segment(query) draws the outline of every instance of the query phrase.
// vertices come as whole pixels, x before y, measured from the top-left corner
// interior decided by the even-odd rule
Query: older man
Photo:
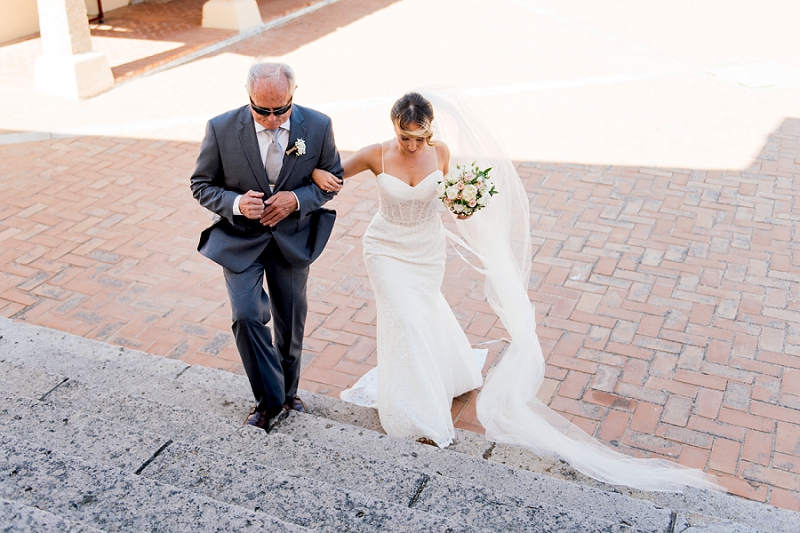
[[[232,331],[257,404],[244,422],[268,430],[270,420],[284,409],[305,412],[305,406],[297,396],[304,327],[307,311],[306,289],[309,265],[321,252],[331,232],[336,213],[320,207],[334,196],[311,183],[310,175],[314,168],[323,168],[341,178],[343,170],[334,141],[330,118],[318,112],[292,103],[296,78],[290,66],[257,60],[250,70],[246,86],[250,101],[247,105],[209,120],[191,183],[193,195],[201,205],[217,215],[215,222],[201,234],[199,252],[222,266],[232,309]],[[271,314],[275,343],[267,326]],[[266,277],[267,291],[262,286]]]

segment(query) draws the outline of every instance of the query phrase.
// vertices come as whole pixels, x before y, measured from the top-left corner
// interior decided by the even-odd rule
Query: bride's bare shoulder
[[[449,166],[450,152],[449,148],[445,143],[441,142],[437,142],[433,145],[436,152],[438,164],[443,173],[446,174],[449,172]]]
[[[363,171],[370,170],[376,175],[382,171],[381,156],[382,155],[381,144],[373,144],[362,148],[352,155],[348,161],[351,173],[356,174]]]

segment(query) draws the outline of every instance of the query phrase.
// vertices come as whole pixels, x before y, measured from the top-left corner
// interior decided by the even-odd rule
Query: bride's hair
[[[391,110],[390,116],[392,121],[398,128],[402,134],[412,138],[424,138],[428,145],[433,145],[432,136],[433,138],[432,122],[434,118],[433,108],[430,102],[420,94],[416,92],[409,92],[396,101]],[[409,129],[414,126],[416,129]]]

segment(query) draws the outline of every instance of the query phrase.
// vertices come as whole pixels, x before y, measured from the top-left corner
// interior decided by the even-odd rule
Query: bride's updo
[[[430,102],[420,94],[415,92],[411,92],[406,94],[396,101],[391,110],[390,116],[392,121],[397,127],[403,135],[413,138],[424,138],[428,145],[433,145],[432,139],[433,133],[431,124],[434,118],[433,108]]]

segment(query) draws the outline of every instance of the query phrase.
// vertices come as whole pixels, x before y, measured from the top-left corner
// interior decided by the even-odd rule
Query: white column
[[[202,27],[215,28],[243,31],[258,25],[263,24],[256,0],[209,0],[204,4],[203,8]]]
[[[109,89],[114,85],[113,75],[104,54],[92,51],[86,7],[83,0],[38,0],[39,23],[43,49],[43,54],[36,59],[34,73],[34,88],[39,91],[74,99],[91,97]]]

